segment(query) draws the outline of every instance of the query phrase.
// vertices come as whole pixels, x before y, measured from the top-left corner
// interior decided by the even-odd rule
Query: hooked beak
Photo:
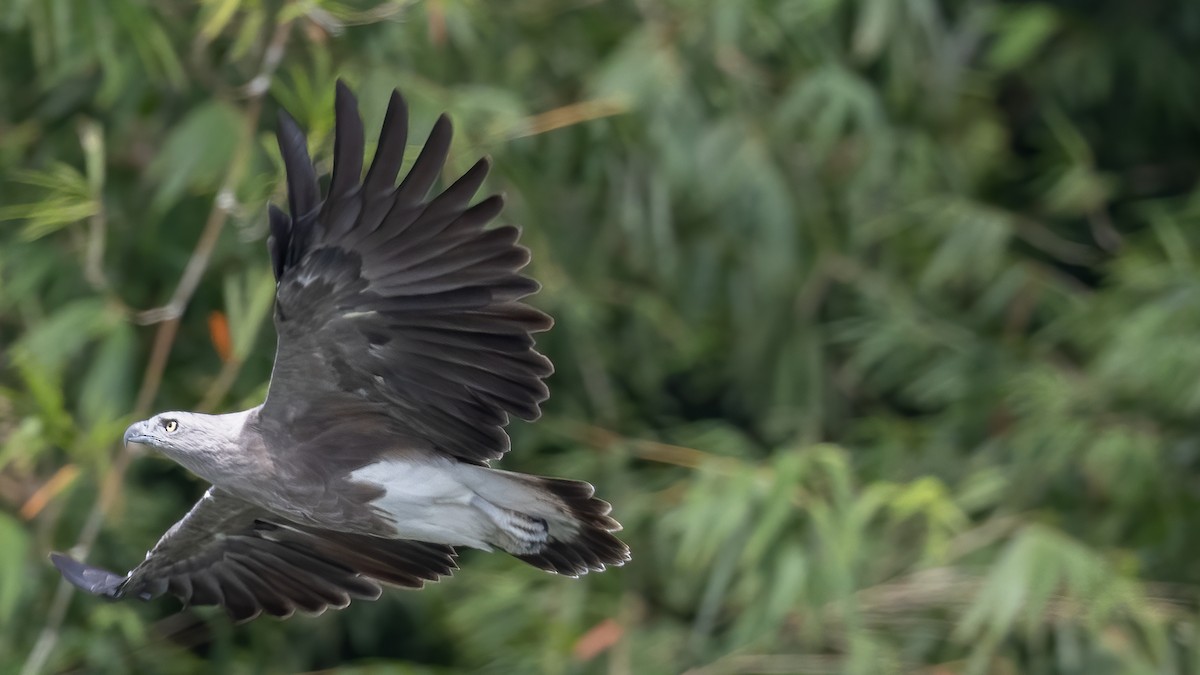
[[[136,444],[148,444],[151,438],[146,434],[147,428],[147,421],[142,421],[135,423],[128,427],[124,434],[123,440],[125,445]]]

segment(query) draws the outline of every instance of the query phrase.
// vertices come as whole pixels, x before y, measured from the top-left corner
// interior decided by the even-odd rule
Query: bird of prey
[[[512,414],[529,421],[539,417],[553,365],[535,349],[532,334],[551,328],[551,318],[521,301],[540,287],[519,272],[530,260],[514,226],[484,227],[502,211],[499,195],[470,204],[490,168],[482,159],[455,182],[432,198],[429,194],[447,159],[452,131],[446,115],[438,119],[406,177],[396,186],[407,144],[408,112],[404,99],[393,91],[373,161],[363,177],[364,133],[354,94],[340,81],[336,88],[333,172],[323,200],[304,134],[286,111],[279,115],[278,142],[286,172],[289,214],[270,206],[268,246],[277,284],[274,316],[279,342],[265,403],[249,410],[216,415],[172,411],[132,424],[123,441],[154,447],[212,485],[196,505],[159,540],[142,563],[123,576],[54,553],[51,559],[68,581],[95,596],[150,599],[169,592],[191,605],[219,605],[240,622],[264,613],[279,617],[345,607],[352,598],[376,599],[383,585],[417,588],[455,570],[455,546],[500,550],[544,570],[574,577],[628,561],[629,548],[612,534],[621,528],[587,482],[519,474],[488,467],[511,447],[504,428]]]

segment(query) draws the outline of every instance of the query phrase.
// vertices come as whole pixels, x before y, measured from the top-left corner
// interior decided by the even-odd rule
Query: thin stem
[[[244,362],[240,357],[230,357],[223,365],[217,377],[206,392],[198,407],[201,412],[212,412],[229,391],[240,372]]]

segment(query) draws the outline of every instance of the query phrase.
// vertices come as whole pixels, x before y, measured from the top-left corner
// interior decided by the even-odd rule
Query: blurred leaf
[[[136,379],[135,363],[136,345],[132,329],[127,323],[115,324],[100,343],[90,368],[82,380],[80,395],[80,419],[90,425],[100,422],[107,422],[122,417],[132,403],[132,394]]]
[[[274,305],[275,281],[271,269],[264,265],[255,268],[241,275],[226,277],[224,286],[227,315],[224,330],[230,343],[223,348],[217,345],[223,359],[232,356],[240,360],[245,359],[253,346],[264,321]],[[218,338],[214,333],[213,340],[215,345]],[[217,331],[210,323],[210,331]]]
[[[208,16],[206,21],[199,30],[200,35],[207,40],[211,40],[221,33],[242,5],[241,0],[210,0],[201,4]]]
[[[171,131],[151,165],[150,171],[161,179],[151,207],[160,212],[171,207],[187,189],[214,190],[222,183],[240,136],[241,122],[240,114],[233,106],[221,101],[211,101],[201,105],[192,111]]]
[[[0,206],[0,221],[13,220],[25,220],[29,222],[21,229],[20,238],[25,241],[33,241],[99,213],[101,206],[93,197],[92,189],[87,178],[71,166],[56,162],[46,171],[24,171],[14,172],[13,177],[18,181],[45,189],[46,193],[39,201],[23,204]]]
[[[121,324],[121,318],[113,312],[112,308],[100,299],[93,298],[75,301],[61,308],[45,321],[26,335],[13,347],[52,371],[62,370],[68,360],[80,354],[86,345],[99,335]]]
[[[991,46],[987,56],[988,63],[997,69],[1004,71],[1016,69],[1027,65],[1059,28],[1060,18],[1055,9],[1045,4],[1028,4],[1030,5],[1006,7],[996,24],[996,33],[998,38]]]
[[[10,623],[13,619],[19,603],[28,586],[27,579],[28,571],[26,565],[29,544],[28,537],[19,522],[0,511],[0,626],[10,626],[7,630],[12,630]]]

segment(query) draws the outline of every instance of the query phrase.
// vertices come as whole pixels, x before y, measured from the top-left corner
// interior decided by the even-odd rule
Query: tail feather
[[[622,530],[620,523],[610,516],[611,504],[594,497],[594,487],[585,482],[553,478],[529,477],[539,485],[559,499],[566,508],[566,512],[576,525],[575,531],[569,535],[559,535],[552,527],[550,537],[539,552],[515,556],[527,563],[544,570],[569,576],[578,576],[591,571],[604,571],[607,566],[621,566],[631,558],[628,546],[611,533]]]
[[[548,536],[536,543],[536,550],[529,550],[530,542],[526,539],[519,550],[504,543],[511,540],[510,533],[493,543],[529,564],[547,571],[570,576],[579,576],[591,571],[599,572],[610,566],[620,566],[630,559],[629,547],[611,533],[621,531],[621,525],[610,516],[611,504],[595,497],[593,486],[585,482],[565,479],[541,477],[472,466],[469,470],[469,484],[476,493],[496,506],[532,519],[540,519],[546,523]]]

